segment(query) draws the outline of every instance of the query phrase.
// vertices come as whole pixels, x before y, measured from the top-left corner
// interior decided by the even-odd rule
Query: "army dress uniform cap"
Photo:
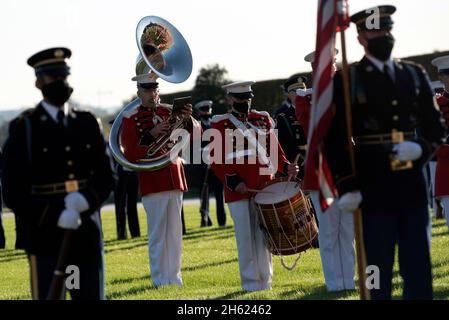
[[[203,100],[195,104],[194,108],[197,109],[205,108],[206,107],[211,108],[213,104],[213,101],[209,100]]]
[[[394,23],[392,19],[391,20],[391,15],[396,11],[396,7],[391,5],[382,5],[360,11],[351,16],[350,19],[357,27],[357,32],[364,31],[376,31],[386,29],[391,29]],[[379,19],[377,24],[375,19]]]
[[[311,52],[304,57],[304,59],[306,62],[313,63],[315,59],[315,51],[313,51]]]
[[[449,55],[445,55],[447,56],[442,56],[434,59],[431,61],[432,65],[433,65],[438,68],[438,73],[443,74],[449,74]]]
[[[305,61],[310,63],[314,63],[315,59],[315,51],[313,51],[311,52],[304,57],[304,59]],[[336,47],[335,49],[335,54],[336,56],[339,52],[339,51]]]
[[[33,55],[27,60],[27,64],[34,68],[37,75],[45,74],[55,76],[66,76],[70,74],[70,69],[65,60],[71,57],[71,50],[67,48],[63,47],[58,47],[56,48],[52,48],[41,51]]]
[[[289,78],[282,86],[285,92],[287,93],[293,90],[294,91],[296,92],[297,89],[305,89],[305,83],[307,80],[305,77],[301,76],[293,76]]]
[[[227,90],[227,94],[232,96],[238,99],[247,100],[245,99],[250,99],[254,97],[253,90],[252,92],[251,85],[257,82],[255,81],[242,81],[240,82],[236,82],[222,86],[222,88]]]

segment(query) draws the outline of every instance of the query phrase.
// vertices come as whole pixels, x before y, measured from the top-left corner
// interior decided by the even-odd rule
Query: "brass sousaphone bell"
[[[188,79],[192,71],[192,55],[189,47],[186,41],[180,32],[171,24],[167,21],[157,16],[147,16],[140,20],[136,29],[136,39],[138,48],[140,53],[136,65],[136,75],[152,72],[158,77],[168,82],[175,83],[181,83]],[[123,115],[133,111],[141,105],[141,100],[137,98],[124,107],[116,118],[111,128],[109,143],[112,155],[120,165],[136,171],[150,171],[157,170],[166,166],[170,163],[170,152],[161,155],[160,153],[153,157],[149,156],[141,161],[137,162],[132,162],[126,159],[119,141],[120,130],[122,123]],[[166,143],[170,140],[168,136],[157,140],[161,143]],[[188,143],[183,138],[179,143]]]

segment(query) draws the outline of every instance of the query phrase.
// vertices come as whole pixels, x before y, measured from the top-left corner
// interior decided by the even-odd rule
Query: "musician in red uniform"
[[[329,206],[325,212],[322,212],[320,204],[319,193],[314,190],[311,195],[319,222],[319,244],[320,254],[325,282],[328,291],[332,292],[346,290],[351,290],[355,288],[355,284],[354,280],[355,270],[354,232],[353,215],[349,213],[339,209],[336,202]],[[311,108],[312,88],[307,89],[298,89],[296,93],[295,105],[297,118],[303,127],[306,137],[308,133]],[[315,52],[311,52],[303,58],[305,61],[311,63],[313,72],[316,66],[315,61]]]
[[[441,145],[437,151],[437,161],[435,177],[435,197],[440,200],[442,207],[443,205],[444,212],[448,226],[449,226],[449,137],[448,137],[445,144]],[[444,92],[440,95],[437,96],[437,101],[447,126],[449,126],[449,55],[448,55],[433,59],[432,64],[438,68],[439,79],[444,84]]]
[[[178,156],[175,161],[164,167],[155,171],[139,171],[139,189],[143,205],[147,214],[149,255],[151,276],[154,286],[175,285],[182,286],[181,267],[182,243],[182,232],[181,215],[183,192],[187,191],[187,185],[181,160]],[[137,81],[137,94],[143,103],[140,107],[124,115],[122,124],[121,145],[124,149],[124,155],[130,161],[134,162],[144,158],[148,149],[148,145],[162,135],[168,133],[170,127],[168,120],[171,114],[171,105],[161,104],[159,98],[159,91],[156,76],[152,73],[135,76],[132,80]],[[191,118],[192,108],[191,104],[186,104],[182,110],[183,115],[190,118],[194,125],[197,121]]]
[[[298,166],[294,164],[289,164],[282,149],[279,145],[273,130],[274,126],[273,121],[267,112],[259,112],[255,110],[250,110],[251,101],[253,94],[251,87],[254,81],[234,83],[224,86],[228,93],[228,102],[232,107],[231,113],[214,116],[212,120],[212,129],[216,129],[221,134],[218,141],[214,139],[210,145],[211,151],[211,168],[225,186],[225,200],[228,204],[231,216],[234,222],[237,245],[240,275],[242,286],[245,291],[257,291],[271,288],[272,276],[272,266],[271,255],[264,242],[264,237],[262,231],[259,227],[256,214],[250,205],[251,189],[256,189],[263,183],[272,179],[276,171],[295,177],[299,170]],[[248,138],[242,138],[243,144],[237,143],[230,148],[225,147],[231,136],[235,135],[236,141],[244,135]],[[267,151],[275,148],[277,156],[271,152],[267,158]],[[217,157],[217,147],[221,152],[221,156]],[[261,143],[261,137],[266,140],[266,144]],[[269,143],[275,143],[271,149]],[[265,172],[271,167],[271,173]],[[257,135],[259,139],[253,139]]]

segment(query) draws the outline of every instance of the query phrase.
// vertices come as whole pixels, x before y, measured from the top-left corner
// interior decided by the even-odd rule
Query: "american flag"
[[[335,46],[336,32],[347,28],[349,23],[349,19],[346,0],[319,0],[317,23],[317,32],[315,54],[315,63],[316,65],[313,76],[313,86],[314,90],[312,100],[312,108],[311,112],[308,136],[308,150],[306,158],[304,183],[303,187],[307,190],[319,190],[321,201],[321,205],[324,211],[332,202],[336,195],[336,189],[333,183],[330,170],[323,152],[324,149],[323,140],[331,124],[332,118],[333,80],[334,70],[333,66],[335,57]]]

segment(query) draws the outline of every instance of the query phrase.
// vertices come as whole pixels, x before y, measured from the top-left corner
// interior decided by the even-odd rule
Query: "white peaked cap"
[[[442,56],[434,59],[431,61],[432,65],[436,66],[438,69],[438,71],[442,71],[447,69],[449,72],[449,55],[445,55],[447,56]]]
[[[139,83],[144,84],[153,83],[157,83],[158,76],[152,72],[150,73],[138,75],[132,78],[132,81],[136,81]]]
[[[212,107],[213,103],[213,101],[209,100],[203,100],[201,101],[197,103],[196,103],[194,107],[198,109],[198,108],[205,107],[205,106]]]
[[[444,89],[444,86],[442,82],[437,80],[438,81],[432,81],[431,84],[432,89],[435,91],[439,89]]]
[[[243,93],[252,92],[251,85],[252,85],[257,82],[255,81],[243,81],[239,82],[236,82],[222,86],[222,88],[227,90],[227,93]]]

